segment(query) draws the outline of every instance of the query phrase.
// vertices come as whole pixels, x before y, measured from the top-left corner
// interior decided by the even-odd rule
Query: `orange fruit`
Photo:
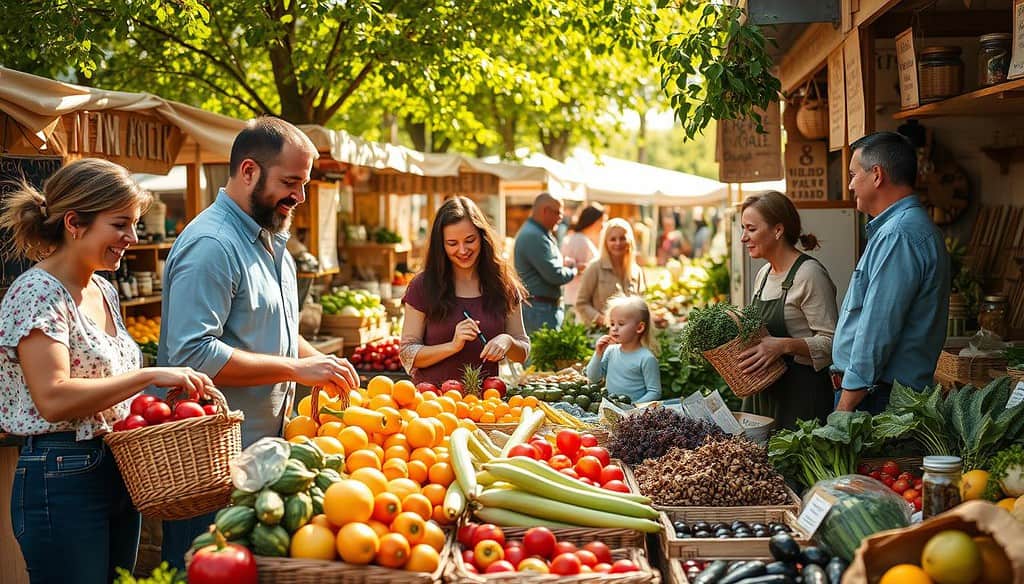
[[[398,458],[393,458],[385,461],[384,462],[381,469],[385,476],[389,481],[398,478],[407,478],[409,475],[409,470],[406,461]]]
[[[447,492],[447,486],[432,482],[432,483],[423,486],[421,492],[430,502],[434,506],[442,505]]]
[[[515,395],[510,397],[507,404],[511,407],[522,406],[524,399],[521,395]]]
[[[442,423],[444,427],[444,435],[449,436],[458,426],[458,418],[456,414],[446,412],[437,416],[436,419]]]
[[[420,447],[412,451],[410,455],[410,461],[419,461],[423,463],[427,469],[437,462],[437,455],[432,447]]]
[[[419,404],[416,408],[416,412],[421,418],[434,417],[443,412],[442,406],[435,400],[428,400]]]
[[[375,496],[386,491],[388,480],[382,471],[372,467],[361,467],[350,473],[349,478],[363,483],[369,488]]]
[[[360,468],[369,467],[376,469],[381,469],[381,461],[375,452],[369,449],[363,449],[350,453],[345,460],[347,473],[351,473]]]
[[[488,411],[488,412],[483,413],[478,422],[485,423],[496,423],[497,419],[494,413]]]
[[[395,445],[386,449],[384,453],[384,460],[386,461],[392,459],[400,459],[404,461],[408,461],[409,455],[409,451],[405,446],[399,445]]]
[[[344,479],[331,485],[324,493],[323,506],[324,513],[332,524],[342,526],[354,522],[363,522],[369,519],[372,515],[374,503],[374,495],[370,488],[360,481],[351,479]]]
[[[416,400],[418,392],[414,384],[408,380],[400,380],[394,384],[391,394],[395,401],[400,405],[404,407],[412,405]]]
[[[374,531],[379,538],[390,533],[389,525],[376,520],[370,519],[367,523]]]
[[[374,432],[369,435],[369,443],[367,447],[374,444],[382,446],[387,439],[387,435],[378,432]]]
[[[494,414],[499,417],[504,415],[510,413],[510,407],[505,403],[500,403],[495,406],[494,410]]]
[[[322,424],[317,431],[317,436],[328,436],[336,438],[338,435],[345,427],[343,423],[338,421],[330,421]]]
[[[435,522],[440,525],[449,525],[454,522],[448,518],[444,510],[443,506],[438,505],[434,507],[431,519]]]
[[[437,401],[441,406],[444,413],[454,413],[456,408],[456,401],[451,398],[446,396],[442,396],[437,399]]]
[[[447,448],[440,446],[434,448],[437,455],[438,462],[450,463],[450,454]]]
[[[455,478],[453,469],[449,463],[445,462],[437,462],[429,468],[428,474],[428,478],[431,483],[437,484],[446,487],[452,483]]]
[[[471,394],[467,394],[462,397],[462,401],[468,404],[474,404],[478,402],[479,401],[478,397]]]
[[[449,398],[454,402],[458,402],[462,401],[463,397],[461,393],[456,390],[449,390],[443,393],[443,397]]]
[[[344,456],[345,454],[345,449],[341,441],[333,436],[317,436],[311,440],[315,444],[326,454],[336,454]]]
[[[434,505],[423,493],[414,493],[408,495],[402,499],[402,510],[416,513],[425,520],[430,520]]]
[[[303,436],[312,437],[316,436],[318,424],[311,417],[299,415],[288,421],[285,427],[284,434],[285,439],[289,440],[297,436]]]
[[[363,395],[357,391],[351,390],[349,394],[350,405],[355,406],[363,406],[366,400],[365,400]]]
[[[518,406],[510,407],[510,415],[517,420],[521,417],[522,413],[522,407]]]
[[[365,523],[354,522],[346,525],[339,531],[336,537],[336,548],[341,559],[345,562],[355,564],[368,564],[373,561],[379,548],[379,538],[375,530]]]
[[[384,449],[379,445],[375,444],[371,444],[368,448],[368,450],[373,452],[376,456],[378,460],[382,462],[384,459]]]
[[[481,421],[481,419],[485,413],[484,407],[479,405],[475,405],[470,408],[469,419],[473,420],[474,422]]]
[[[493,398],[496,399],[500,399],[501,395],[499,391],[490,387],[489,389],[485,389],[482,395],[485,400]]]
[[[433,521],[427,521],[425,525],[424,536],[422,540],[422,544],[426,544],[440,552],[444,546],[446,539],[446,534],[437,522]]]
[[[436,431],[434,425],[425,418],[418,418],[409,422],[406,431],[407,440],[410,447],[415,448],[428,447],[433,446]]]
[[[407,436],[403,433],[396,433],[387,436],[384,441],[385,442],[381,445],[386,449],[397,445],[402,446],[408,446]]]
[[[464,420],[460,420],[460,427],[465,428],[470,431],[475,431],[478,427],[475,422],[471,419],[466,419]]]
[[[347,426],[338,433],[337,437],[343,445],[346,452],[354,452],[362,449],[368,446],[369,442],[369,438],[365,430],[357,426]]]
[[[288,439],[288,442],[293,443],[301,444],[311,442],[311,438],[307,436],[302,435],[298,435]]]
[[[470,413],[470,409],[468,405],[462,402],[458,402],[456,405],[456,418],[463,419],[469,417]]]
[[[421,396],[423,400],[428,401],[436,400],[438,396],[436,392],[428,390],[428,391],[421,392]]]
[[[427,422],[433,425],[435,430],[435,438],[432,446],[436,446],[442,443],[442,442],[446,436],[445,427],[444,423],[439,418],[435,417],[436,418],[428,418]]]
[[[298,415],[307,417],[311,416],[311,396],[307,395],[298,402],[296,406],[296,411]]]
[[[419,493],[420,491],[420,486],[413,480],[406,478],[397,478],[389,481],[387,485],[387,491],[396,494],[402,501],[409,495]]]
[[[505,414],[498,418],[497,421],[499,423],[515,423],[516,419],[510,414]]]
[[[420,544],[425,536],[426,522],[419,514],[406,511],[402,511],[390,525],[391,532],[400,534],[413,545]]]
[[[404,421],[408,422],[419,417],[415,410],[416,409],[403,408],[399,410],[400,415]]]
[[[390,524],[399,513],[403,511],[401,501],[398,496],[393,493],[387,492],[382,492],[377,494],[374,500],[374,508],[371,518],[385,524]]]
[[[408,560],[411,549],[408,541],[401,535],[397,533],[390,533],[380,538],[380,543],[376,558],[376,563],[382,566],[392,568],[399,568],[404,566]]]
[[[322,514],[315,515],[310,519],[309,524],[320,525],[328,528],[332,530],[332,532],[336,531],[338,527],[331,524],[326,515],[321,513]]]
[[[534,408],[538,407],[538,400],[535,396],[527,396],[523,398],[523,406],[528,406]]]
[[[366,391],[368,396],[372,397],[380,395],[391,395],[394,385],[394,383],[388,376],[378,375],[371,379],[367,384]]]
[[[414,481],[418,484],[422,484],[428,482],[428,471],[429,467],[422,461],[413,459],[408,462],[407,467],[408,478]]]
[[[883,575],[879,584],[931,584],[932,580],[928,575],[921,567],[911,564],[898,564],[888,569]]]
[[[405,566],[405,570],[410,571],[432,573],[436,571],[440,563],[440,556],[438,550],[431,546],[426,544],[417,544],[410,550],[408,560]]]
[[[331,561],[335,559],[337,551],[335,535],[331,529],[320,525],[312,524],[306,524],[300,528],[291,536],[290,549],[290,557]]]
[[[379,411],[383,408],[388,407],[388,408],[397,409],[397,404],[390,395],[376,395],[371,398],[368,405],[366,407],[369,409]]]

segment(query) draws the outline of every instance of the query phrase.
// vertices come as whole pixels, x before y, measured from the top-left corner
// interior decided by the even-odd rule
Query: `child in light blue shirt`
[[[616,296],[608,300],[607,317],[610,332],[598,340],[595,350],[586,370],[590,383],[598,383],[603,377],[609,395],[627,395],[635,403],[661,399],[661,385],[657,349],[651,331],[650,309],[640,296]]]

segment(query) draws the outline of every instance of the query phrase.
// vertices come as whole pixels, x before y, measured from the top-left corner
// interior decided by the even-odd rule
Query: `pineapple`
[[[481,394],[482,366],[473,366],[468,364],[464,366],[463,375],[464,395],[473,395],[479,397]]]

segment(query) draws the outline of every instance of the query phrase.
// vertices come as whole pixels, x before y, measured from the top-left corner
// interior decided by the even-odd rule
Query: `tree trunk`
[[[271,61],[275,85],[278,92],[280,103],[280,117],[285,120],[294,124],[319,124],[323,122],[314,119],[312,104],[307,102],[303,97],[295,75],[290,53],[286,47],[278,43],[271,43],[267,50]]]
[[[640,112],[640,121],[638,129],[637,144],[637,161],[643,164],[647,164],[648,155],[647,148],[647,133],[646,112]]]
[[[404,121],[404,126],[412,141],[414,149],[421,152],[425,152],[427,144],[426,133],[426,123],[413,121],[412,118],[407,117]]]
[[[552,132],[541,128],[539,133],[542,146],[546,155],[556,160],[564,162],[568,154],[569,138],[569,130],[562,130],[558,132]]]

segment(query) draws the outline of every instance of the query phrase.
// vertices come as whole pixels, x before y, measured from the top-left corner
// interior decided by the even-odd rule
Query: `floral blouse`
[[[74,378],[104,378],[129,372],[140,368],[141,352],[127,331],[120,315],[117,293],[112,285],[102,277],[94,275],[92,280],[101,288],[107,309],[114,319],[117,334],[113,337],[79,310],[72,297],[60,281],[43,269],[32,268],[17,278],[7,292],[0,307],[0,429],[18,435],[36,435],[56,432],[75,431],[77,440],[87,440],[111,431],[113,424],[128,416],[131,398],[89,417],[53,423],[46,421],[37,411],[26,384],[17,352],[18,343],[35,328],[68,348],[70,360],[70,376]]]

